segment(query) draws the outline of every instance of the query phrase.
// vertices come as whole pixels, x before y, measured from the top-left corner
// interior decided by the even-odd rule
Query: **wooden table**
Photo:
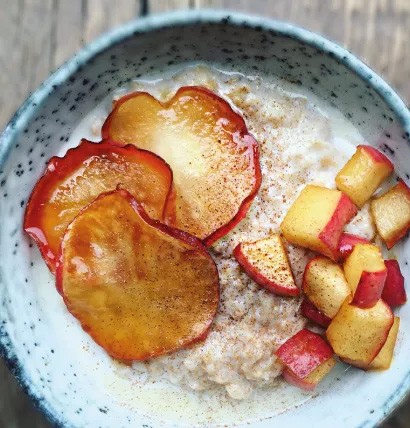
[[[0,0],[0,129],[4,127],[13,112],[50,72],[61,64],[83,45],[107,30],[139,16],[181,8],[228,8],[240,11],[246,11],[289,21],[321,33],[342,44],[363,59],[393,85],[405,100],[410,101],[410,0],[115,0]],[[0,428],[42,428],[50,426],[43,416],[35,410],[1,362],[0,367]],[[383,428],[410,428],[410,399],[383,426]]]

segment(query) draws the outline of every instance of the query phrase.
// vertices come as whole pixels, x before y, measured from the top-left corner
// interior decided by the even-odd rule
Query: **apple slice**
[[[352,252],[355,245],[360,243],[363,244],[370,243],[370,241],[365,238],[355,235],[347,233],[342,233],[339,243],[339,250],[340,258],[341,260],[345,260],[351,253]]]
[[[265,288],[270,292],[284,296],[295,296],[299,295],[299,290],[295,283],[288,259],[287,253],[282,242],[280,235],[274,234],[267,238],[255,242],[247,243],[241,243],[236,246],[233,253],[238,262],[247,274],[257,283]]]
[[[355,153],[338,173],[335,180],[337,185],[337,188],[347,194],[350,198],[358,207],[362,207],[366,203],[381,184],[394,170],[394,166],[386,156],[371,146],[363,145],[359,145]]]
[[[316,323],[321,326],[327,328],[331,321],[331,318],[328,317],[322,312],[311,302],[306,298],[302,301],[301,308],[301,312],[304,317]]]
[[[77,318],[86,332],[114,358],[122,360],[143,360],[174,351],[206,338],[217,310],[219,295],[218,272],[213,260],[201,242],[196,238],[182,231],[169,227],[149,218],[142,206],[126,190],[117,190],[100,196],[78,214],[68,227],[62,242],[60,262],[56,271],[57,286],[71,314]]]
[[[209,246],[218,239],[228,233],[245,215],[260,186],[261,176],[259,163],[258,144],[248,132],[243,118],[233,110],[227,102],[207,89],[199,87],[181,87],[169,101],[162,103],[146,92],[135,92],[120,99],[102,127],[102,136],[124,143],[129,143],[156,153],[169,163],[174,173],[174,180],[176,191],[176,219],[174,226],[202,239]]]
[[[364,309],[351,305],[347,299],[331,322],[326,332],[327,339],[337,355],[350,364],[360,367],[367,367],[379,352],[385,343],[394,321],[394,316],[389,306],[380,299],[372,308]]]
[[[385,260],[384,262],[387,270],[387,274],[382,294],[383,299],[389,306],[393,307],[402,305],[407,302],[407,298],[406,293],[404,285],[404,278],[401,272],[399,264],[397,260]]]
[[[306,266],[303,278],[303,291],[311,302],[326,316],[331,319],[335,316],[346,299],[351,293],[350,289],[347,283],[342,269],[338,264],[323,256],[319,256],[312,259]]]
[[[302,329],[279,347],[275,354],[280,362],[297,377],[303,379],[309,375],[315,370],[324,362],[332,358],[334,354],[332,349],[321,336],[307,329]]]
[[[54,157],[49,160],[45,173],[39,180],[34,188],[27,206],[24,221],[24,229],[36,242],[49,269],[55,273],[57,257],[63,235],[66,228],[80,210],[91,202],[101,193],[114,190],[119,186],[125,188],[137,199],[152,218],[161,220],[165,220],[165,207],[168,202],[168,214],[172,214],[172,172],[167,164],[160,158],[154,154],[146,151],[137,149],[133,145],[123,146],[107,141],[96,144],[83,139],[78,147],[68,150],[64,157]]]
[[[287,241],[296,245],[302,246],[325,255],[335,260],[339,258],[338,247],[339,241],[344,225],[356,214],[357,209],[347,196],[338,190],[312,185],[307,185],[302,191],[287,213],[281,225],[281,229]]]
[[[352,252],[344,262],[344,270],[347,281],[351,289],[353,296],[352,304],[362,308],[369,308],[375,305],[381,297],[387,273],[387,270],[379,248],[375,245],[371,244],[357,244],[354,248]]]
[[[294,374],[291,370],[285,369],[282,374],[283,378],[289,383],[297,387],[306,391],[313,391],[320,382],[332,369],[336,365],[336,361],[333,357],[319,365],[314,371],[304,378],[300,378]]]
[[[402,180],[397,185],[392,188],[386,193],[371,202],[371,209],[376,228],[379,234],[389,250],[406,234],[410,227],[410,189]]]
[[[393,325],[391,328],[388,336],[386,342],[376,357],[369,366],[369,369],[374,370],[386,370],[390,368],[393,357],[399,329],[400,325],[400,318],[395,316]]]

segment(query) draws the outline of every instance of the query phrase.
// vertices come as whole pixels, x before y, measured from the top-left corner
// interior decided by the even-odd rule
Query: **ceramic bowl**
[[[410,304],[398,310],[403,324],[392,369],[382,373],[366,373],[341,366],[313,395],[301,393],[290,387],[281,388],[258,403],[250,402],[227,405],[209,398],[206,410],[198,404],[201,399],[182,394],[178,388],[158,384],[146,386],[129,374],[129,369],[116,364],[84,334],[76,321],[67,312],[54,286],[54,280],[43,262],[35,245],[23,234],[22,221],[26,203],[34,184],[42,173],[47,159],[66,150],[66,143],[77,123],[112,91],[134,79],[197,62],[209,63],[227,71],[240,71],[258,75],[265,79],[282,78],[310,91],[337,108],[357,127],[369,143],[385,151],[395,163],[398,174],[410,183],[410,114],[401,100],[381,78],[346,50],[320,36],[288,24],[228,12],[198,11],[176,13],[140,19],[103,36],[82,50],[45,81],[18,110],[0,137],[0,342],[2,355],[25,390],[54,424],[69,427],[122,427],[174,425],[252,424],[256,427],[280,426],[305,427],[307,419],[317,427],[368,427],[380,422],[402,399],[410,388]],[[407,280],[410,276],[408,262],[410,240],[398,246],[396,253]]]

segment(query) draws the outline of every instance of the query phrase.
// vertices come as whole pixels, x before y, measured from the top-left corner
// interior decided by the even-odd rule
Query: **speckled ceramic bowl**
[[[144,387],[129,377],[126,370],[115,364],[84,334],[76,321],[69,316],[54,286],[53,278],[42,261],[36,248],[22,232],[22,222],[26,201],[48,158],[63,151],[64,144],[81,118],[114,89],[136,78],[198,61],[212,64],[222,69],[249,72],[269,79],[280,77],[308,89],[335,106],[358,127],[368,142],[384,150],[395,162],[399,175],[410,183],[410,114],[401,100],[383,80],[347,51],[315,34],[288,24],[226,12],[203,11],[199,12],[181,12],[138,20],[102,37],[81,51],[50,77],[20,108],[0,137],[0,341],[2,354],[25,390],[55,424],[70,427],[121,427],[206,424],[244,424],[250,421],[257,427],[279,426],[306,427],[306,421],[317,427],[369,427],[379,422],[398,404],[410,388],[410,304],[401,308],[402,329],[392,370],[382,373],[366,373],[340,366],[331,380],[325,382],[313,396],[303,394],[290,387],[282,388],[258,405],[245,403],[222,407],[211,400],[207,413],[195,412],[196,401],[181,395],[177,387]],[[406,278],[410,278],[408,259],[410,241],[398,246],[397,253]]]

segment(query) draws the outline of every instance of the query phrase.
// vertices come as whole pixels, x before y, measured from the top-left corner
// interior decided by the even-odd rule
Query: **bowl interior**
[[[33,397],[55,422],[69,426],[126,427],[137,423],[157,426],[161,421],[173,424],[244,422],[251,419],[259,426],[272,426],[272,415],[276,424],[290,423],[294,426],[301,426],[307,415],[314,418],[317,426],[370,426],[383,417],[409,386],[410,374],[407,357],[410,352],[410,310],[405,306],[398,311],[403,323],[396,357],[390,372],[369,374],[340,367],[335,379],[325,383],[314,397],[286,388],[264,397],[269,400],[262,403],[229,405],[210,400],[207,413],[196,412],[197,401],[179,393],[177,388],[146,388],[135,378],[130,376],[127,368],[113,362],[83,334],[78,323],[68,314],[54,286],[54,282],[35,246],[22,232],[22,220],[27,200],[34,184],[42,173],[48,158],[65,153],[69,139],[78,122],[110,93],[134,79],[148,77],[197,62],[206,63],[226,71],[237,71],[271,80],[279,78],[295,84],[302,92],[312,92],[321,99],[340,110],[360,131],[368,143],[382,150],[394,161],[398,173],[404,180],[410,181],[410,150],[408,129],[395,108],[372,82],[372,73],[363,79],[366,68],[351,70],[352,58],[327,52],[328,46],[312,36],[312,45],[308,44],[282,24],[269,24],[270,28],[261,20],[243,22],[241,17],[229,18],[221,15],[212,22],[196,19],[169,26],[166,22],[148,21],[124,32],[125,37],[104,48],[94,43],[92,50],[102,49],[86,61],[75,59],[64,67],[69,76],[65,81],[50,80],[43,88],[48,94],[44,97],[34,96],[10,125],[0,146],[0,294],[1,300],[0,329],[3,352],[17,375]],[[410,278],[408,262],[409,242],[399,244],[393,255],[399,259],[406,278]],[[334,418],[334,406],[337,401],[338,419]]]

